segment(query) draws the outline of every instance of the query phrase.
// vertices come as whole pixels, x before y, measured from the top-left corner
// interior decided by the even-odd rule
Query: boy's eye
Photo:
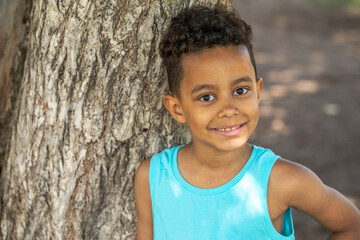
[[[245,95],[243,94],[247,93],[248,89],[244,88],[237,88],[234,93],[234,95]]]
[[[209,94],[205,94],[207,95],[203,95],[198,99],[201,101],[207,102],[212,101],[216,98],[215,97]]]

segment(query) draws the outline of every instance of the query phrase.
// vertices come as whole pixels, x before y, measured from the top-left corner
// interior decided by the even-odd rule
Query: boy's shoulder
[[[150,165],[151,157],[148,158],[142,161],[139,165],[137,169],[137,173],[135,174],[139,173],[141,174],[143,173],[148,172],[148,170]]]
[[[138,167],[136,172],[136,176],[138,176],[138,175],[147,179],[149,178],[149,171],[150,167],[151,159],[155,158],[159,158],[161,156],[166,155],[169,157],[167,158],[174,157],[177,155],[177,152],[183,145],[173,147],[164,149],[161,151],[142,161]]]
[[[306,204],[307,199],[311,199],[316,198],[317,194],[322,194],[326,191],[326,187],[315,173],[308,168],[302,165],[286,159],[280,157],[275,163],[271,172],[269,180],[269,192],[274,194],[281,204],[288,207],[300,207]],[[310,193],[313,196],[309,196]]]
[[[135,187],[142,188],[144,188],[144,186],[148,186],[149,180],[149,172],[151,157],[149,157],[141,162],[136,171],[135,176]]]
[[[272,169],[269,181],[273,181],[277,183],[278,186],[291,188],[299,184],[305,179],[310,178],[312,178],[316,176],[311,170],[302,165],[292,161],[279,157],[275,163]]]

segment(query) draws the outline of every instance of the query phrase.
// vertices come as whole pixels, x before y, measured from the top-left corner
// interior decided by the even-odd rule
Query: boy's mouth
[[[246,123],[242,123],[244,124],[241,124],[233,126],[226,126],[218,128],[213,128],[210,130],[212,130],[219,134],[226,136],[235,136],[239,134],[242,130]]]
[[[222,131],[226,131],[227,132],[232,131],[240,127],[241,126],[236,126],[238,127],[226,128],[220,128],[215,130]]]

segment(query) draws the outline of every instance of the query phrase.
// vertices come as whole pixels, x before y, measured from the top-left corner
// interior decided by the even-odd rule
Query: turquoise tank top
[[[275,162],[279,157],[270,150],[254,146],[250,157],[244,167],[232,180],[221,186],[210,189],[202,189],[189,184],[180,173],[177,162],[178,151],[182,146],[177,146],[155,155],[151,158],[149,177],[153,217],[154,240],[231,240],[244,239],[249,240],[280,239],[295,239],[292,218],[290,208],[286,211],[283,219],[282,234],[278,233],[273,226],[268,212],[267,201],[267,187],[271,170]]]

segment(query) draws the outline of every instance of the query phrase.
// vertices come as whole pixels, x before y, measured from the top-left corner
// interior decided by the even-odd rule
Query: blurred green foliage
[[[343,8],[351,12],[360,14],[360,0],[309,0],[317,4],[324,6],[336,8],[339,7]]]

